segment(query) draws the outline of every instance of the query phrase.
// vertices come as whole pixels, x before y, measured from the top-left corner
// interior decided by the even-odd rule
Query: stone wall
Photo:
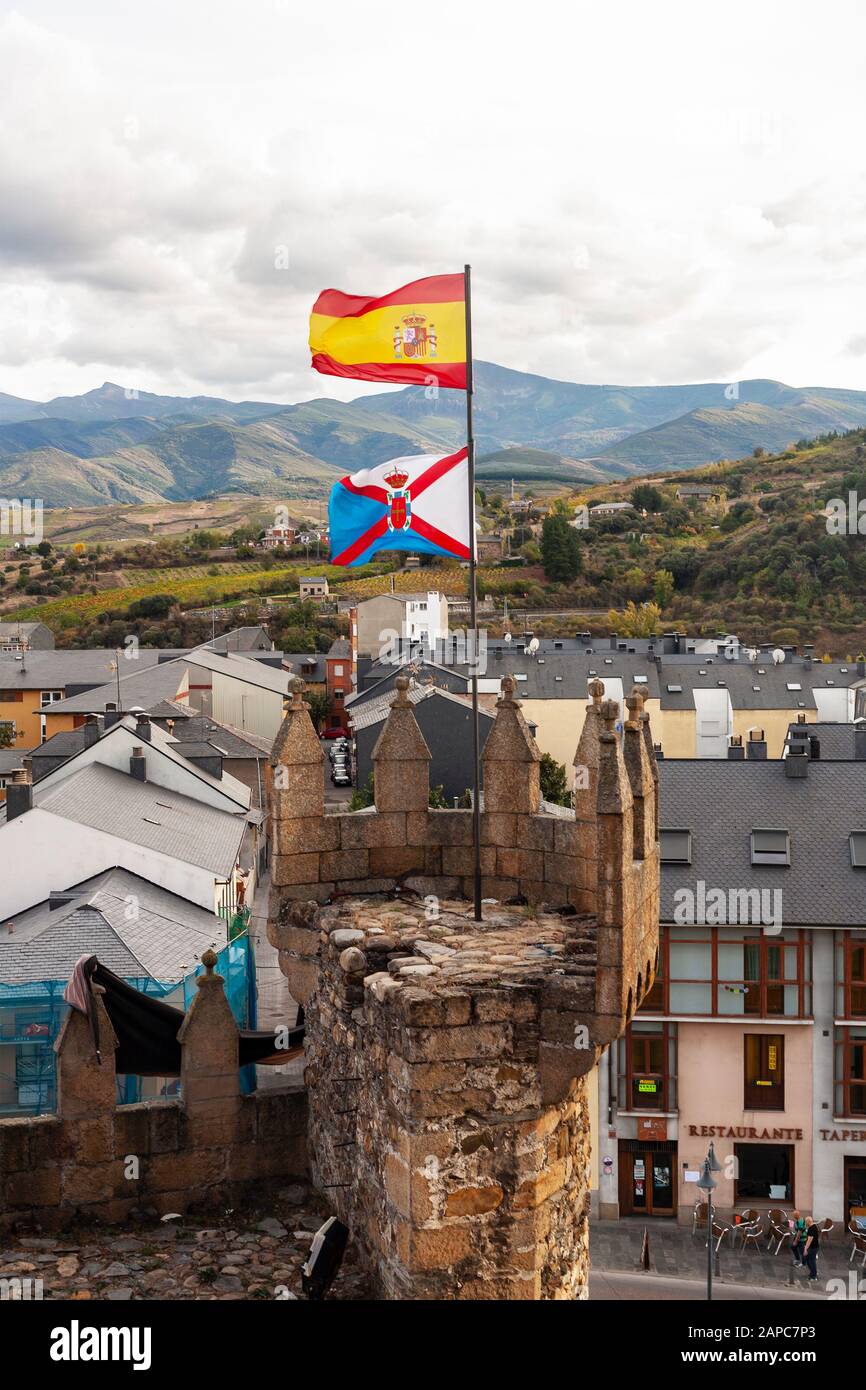
[[[237,1028],[224,994],[222,978],[212,972],[216,957],[209,951],[202,958],[207,967],[182,1026],[182,1098],[116,1107],[115,1036],[101,999],[96,997],[102,1060],[97,1060],[88,1019],[71,1009],[56,1045],[58,1056],[58,1108],[55,1116],[0,1119],[0,1230],[25,1219],[51,1230],[80,1217],[121,1223],[135,1207],[184,1213],[193,1203],[202,1208],[234,1206],[247,1194],[259,1196],[269,1184],[308,1176],[306,1093],[299,1089],[271,1090],[240,1096]]]
[[[325,814],[320,747],[297,689],[274,748],[275,882],[269,931],[293,995],[306,1007],[312,1177],[354,1233],[380,1294],[387,1298],[568,1299],[586,1296],[588,1269],[589,1130],[585,1078],[608,1044],[619,1036],[653,982],[658,936],[657,775],[641,691],[631,693],[623,738],[615,730],[618,708],[595,682],[575,761],[580,771],[574,811],[554,811],[541,804],[538,752],[507,678],[485,750],[482,866],[485,919],[477,924],[468,905],[473,857],[471,813],[427,810],[429,755],[401,681],[375,753],[375,809],[364,813]]]

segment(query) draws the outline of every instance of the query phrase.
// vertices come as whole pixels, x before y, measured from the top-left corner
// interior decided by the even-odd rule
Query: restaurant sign
[[[699,1125],[688,1125],[688,1132],[690,1137],[751,1139],[770,1140],[803,1140],[803,1129],[775,1127],[771,1130],[765,1128],[760,1131],[754,1126]]]

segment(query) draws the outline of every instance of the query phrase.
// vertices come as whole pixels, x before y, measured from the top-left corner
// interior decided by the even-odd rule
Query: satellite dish
[[[782,648],[776,647],[772,653],[772,659],[774,664],[777,665],[783,664],[785,660],[785,653]]]
[[[745,654],[747,659],[751,664],[757,661],[759,654],[759,650],[752,647],[746,649]]]
[[[726,646],[724,649],[724,655],[726,660],[734,660],[736,656],[736,649],[732,646]]]
[[[534,655],[539,649],[540,644],[537,638],[533,637],[526,648],[526,653],[529,655]]]
[[[510,632],[504,635],[504,641],[506,644],[510,644],[512,640],[512,636]]]

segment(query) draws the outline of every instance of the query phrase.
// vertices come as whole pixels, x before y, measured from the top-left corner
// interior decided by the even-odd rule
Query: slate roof
[[[213,674],[224,675],[279,694],[287,695],[288,689],[289,673],[268,665],[261,661],[234,652],[220,653],[200,647],[191,652],[186,660],[189,665],[208,670]]]
[[[290,675],[299,675],[306,680],[325,683],[326,679],[325,653],[283,653],[282,658],[283,665],[290,668]],[[307,674],[303,671],[302,666],[315,666],[315,670]]]
[[[116,652],[112,649],[53,649],[26,651],[22,660],[16,660],[11,654],[0,653],[0,689],[18,688],[24,690],[65,689],[70,686],[99,686],[108,681],[112,673],[112,665],[116,660]],[[139,660],[142,667],[157,668],[160,649],[139,648]]]
[[[158,663],[120,676],[120,703],[125,711],[138,706],[144,710],[163,700],[173,700],[185,682],[188,668],[184,660],[175,658],[167,662]],[[113,679],[51,705],[51,713],[103,713],[107,704],[118,702],[117,679]]]
[[[351,657],[352,650],[351,644],[347,638],[343,637],[339,637],[333,641],[328,651],[327,656],[331,658],[346,658]]]
[[[245,817],[226,812],[152,783],[142,782],[115,769],[94,763],[41,791],[38,783],[34,789],[34,805],[45,811],[211,871],[218,877],[226,878],[232,870],[246,827]]]
[[[226,760],[237,759],[266,758],[271,751],[272,740],[246,732],[237,731],[230,726],[218,723],[206,715],[195,714],[172,730],[172,745],[181,755],[187,754],[193,746],[209,753],[219,752]]]
[[[793,743],[804,730],[819,740],[821,761],[852,760],[866,754],[866,724],[817,722],[807,724],[793,723],[789,725],[786,742]]]
[[[267,643],[267,651],[271,649],[270,639],[265,628],[260,625],[244,625],[220,635],[205,644],[215,651],[233,651],[246,653],[255,650],[266,650],[256,645],[264,639]]]
[[[31,752],[28,751],[0,748],[0,775],[5,775],[14,771],[22,768],[24,757],[31,757]]]
[[[784,760],[750,761],[679,759],[658,762],[661,827],[692,831],[692,861],[690,865],[661,865],[661,920],[672,921],[675,890],[704,881],[708,888],[781,888],[784,924],[792,926],[858,926],[866,924],[866,870],[851,868],[849,833],[866,829],[866,762],[810,762],[806,778],[786,777]],[[754,829],[789,830],[791,867],[751,865],[750,834]]]
[[[46,979],[65,980],[81,954],[97,954],[102,963],[125,979],[147,976],[164,983],[174,983],[192,971],[205,948],[220,949],[225,943],[226,925],[214,914],[122,868],[116,868],[76,886],[74,900],[67,905],[51,909],[46,901],[13,918],[14,933],[0,933],[0,984],[22,984]],[[130,920],[129,901],[135,900],[138,912]]]
[[[771,659],[750,663],[717,658],[710,664],[707,659],[677,658],[673,661],[665,656],[658,665],[661,709],[694,709],[694,689],[728,689],[733,709],[789,709],[793,711],[816,708],[815,689],[847,689],[858,680],[855,663],[832,663],[812,662],[808,667],[799,659],[774,666]],[[670,691],[668,685],[680,685],[681,691]],[[800,686],[790,691],[788,685]]]

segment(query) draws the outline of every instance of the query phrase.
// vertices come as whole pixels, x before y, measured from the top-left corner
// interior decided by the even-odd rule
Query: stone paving
[[[707,1266],[706,1244],[701,1234],[692,1235],[690,1227],[659,1219],[642,1221],[629,1219],[616,1222],[595,1220],[591,1223],[590,1240],[591,1267],[599,1271],[610,1270],[635,1271],[639,1265],[644,1229],[649,1235],[651,1269],[661,1275],[693,1280],[705,1278]],[[766,1286],[809,1288],[807,1277],[794,1268],[790,1255],[784,1247],[777,1257],[764,1246],[730,1250],[727,1237],[719,1252],[716,1277],[727,1283]],[[851,1244],[846,1234],[837,1227],[828,1241],[822,1240],[818,1266],[819,1288],[822,1292],[827,1279],[835,1277],[847,1278],[850,1270],[855,1270],[860,1278],[866,1279],[866,1272],[860,1268],[859,1261],[849,1264]]]
[[[50,1236],[33,1229],[0,1235],[0,1300],[40,1297],[44,1300],[155,1300],[188,1301],[287,1300],[304,1299],[300,1273],[315,1232],[330,1215],[319,1197],[299,1183],[281,1190],[265,1210],[228,1211],[198,1219],[188,1217],[159,1221],[154,1213],[141,1212],[140,1219],[121,1228],[71,1227],[65,1232]],[[366,1298],[367,1288],[350,1241],[339,1272],[327,1298],[346,1301]]]

